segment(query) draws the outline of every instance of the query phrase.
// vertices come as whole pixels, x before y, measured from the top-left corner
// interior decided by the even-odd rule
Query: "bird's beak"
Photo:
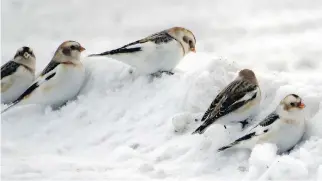
[[[301,109],[305,108],[305,104],[303,104],[302,102],[297,106]]]
[[[82,52],[82,51],[86,50],[84,47],[80,46],[80,50],[78,51]]]
[[[195,53],[196,53],[196,51],[194,47],[190,48],[190,52],[191,51]]]

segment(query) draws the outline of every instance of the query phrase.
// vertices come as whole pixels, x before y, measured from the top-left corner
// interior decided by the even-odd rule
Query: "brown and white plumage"
[[[1,66],[1,102],[6,104],[10,103],[16,99],[17,99],[20,94],[22,94],[25,89],[27,89],[30,84],[34,81],[35,75],[35,70],[36,58],[32,49],[25,46],[18,49],[13,59]]]
[[[242,123],[243,128],[245,123],[244,121],[250,118],[256,114],[259,108],[260,101],[261,95],[260,89],[254,72],[248,69],[240,70],[238,77],[221,91],[217,96],[203,116],[201,120],[202,125],[197,128],[193,133],[197,133],[202,134],[210,125],[214,123],[227,124],[231,124]]]
[[[75,97],[78,93],[83,83],[85,76],[85,70],[80,60],[80,55],[83,50],[85,50],[78,42],[72,41],[66,41],[59,46],[55,53],[53,58],[49,64],[45,68],[36,79],[10,106],[1,112],[4,112],[13,106],[17,105],[30,104],[38,104],[55,106],[59,106],[71,99]]]
[[[147,37],[137,41],[128,44],[119,48],[101,53],[89,55],[90,57],[97,56],[104,56],[112,58],[118,60],[136,68],[139,72],[149,74],[160,72],[170,72],[177,66],[184,56],[190,52],[195,52],[195,47],[196,41],[195,37],[192,32],[184,28],[180,27],[174,27],[169,29],[153,34]]]
[[[219,148],[218,151],[222,151],[232,147],[241,148],[252,148],[258,143],[262,143],[266,142],[276,144],[279,152],[285,152],[294,147],[297,142],[302,138],[305,128],[305,121],[303,108],[305,107],[301,99],[298,95],[294,94],[290,94],[283,99],[274,111],[258,124],[251,129],[243,136],[237,139],[237,140],[226,146]]]

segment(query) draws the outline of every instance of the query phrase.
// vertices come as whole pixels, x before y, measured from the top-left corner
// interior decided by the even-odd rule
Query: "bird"
[[[64,41],[58,48],[54,54],[53,58],[30,86],[14,101],[5,109],[1,112],[3,113],[14,106],[17,105],[33,104],[48,105],[55,107],[62,105],[69,100],[77,96],[78,92],[79,92],[85,78],[85,69],[80,60],[81,52],[85,50],[78,42],[74,41]]]
[[[230,124],[233,125],[237,123],[240,123],[243,130],[257,113],[259,109],[261,97],[261,93],[255,73],[249,69],[244,69],[240,71],[236,79],[224,88],[216,97],[210,105],[208,109],[204,114],[201,120],[202,124],[191,134],[199,133],[200,134],[204,133],[209,126],[216,122],[222,124],[226,127],[226,124]]]
[[[243,136],[237,139],[233,142],[226,146],[219,148],[218,152],[234,147],[237,148],[247,148],[251,149],[258,143],[269,143],[276,144],[279,153],[284,153],[282,152],[288,151],[293,148],[302,137],[304,133],[305,129],[305,124],[304,111],[305,105],[302,100],[298,95],[294,94],[289,94],[282,100],[275,110],[271,113],[264,119],[252,128]]]
[[[1,103],[8,104],[18,98],[28,87],[35,79],[35,69],[36,59],[35,55],[33,51],[30,47],[24,46],[17,50],[15,54],[13,59],[1,66]]]
[[[183,58],[187,54],[190,52],[196,52],[195,46],[196,42],[196,39],[193,33],[189,30],[185,28],[181,27],[172,27],[172,28],[164,30],[134,42],[128,44],[116,49],[107,51],[97,54],[90,54],[89,57],[94,57],[103,56],[112,58],[122,62],[136,68],[140,73],[153,75],[157,76],[163,74],[161,73],[166,73],[170,75],[174,74],[172,71]]]

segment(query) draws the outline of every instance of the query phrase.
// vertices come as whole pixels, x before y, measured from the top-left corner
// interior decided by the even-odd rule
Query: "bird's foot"
[[[132,69],[130,69],[128,70],[129,74],[133,74],[134,70]]]
[[[175,73],[168,71],[157,71],[159,72],[152,73],[151,76],[155,78],[161,78],[163,73],[166,73],[168,75],[172,75]]]
[[[170,71],[159,71],[162,73],[166,73],[168,75],[174,75],[174,73]]]
[[[244,119],[246,120],[240,121],[240,122],[242,126],[242,130],[243,129],[249,124],[248,119]]]

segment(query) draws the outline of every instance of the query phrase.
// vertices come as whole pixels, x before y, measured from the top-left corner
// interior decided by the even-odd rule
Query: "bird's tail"
[[[99,56],[111,55],[112,54],[111,51],[107,51],[102,53],[96,54],[92,54],[88,55],[88,57],[92,57]]]
[[[195,133],[203,134],[205,130],[205,129],[207,126],[208,125],[204,125],[204,124],[200,126],[191,134],[197,134]]]
[[[229,144],[231,145],[224,146],[218,149],[217,151],[220,152],[232,147],[234,145]]]
[[[226,146],[224,146],[220,148],[217,150],[218,152],[223,151],[236,145],[240,143],[240,141],[238,140],[235,141]]]
[[[91,54],[89,55],[87,56],[89,57],[102,56],[101,54]]]
[[[20,102],[20,100],[15,100],[17,101],[12,102],[8,107],[1,111],[1,115],[2,114],[14,106]]]

